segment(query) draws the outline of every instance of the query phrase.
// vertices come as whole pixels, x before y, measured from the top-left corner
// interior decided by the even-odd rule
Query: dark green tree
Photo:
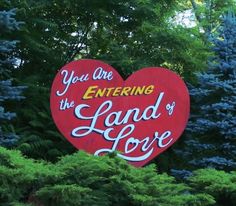
[[[17,131],[21,133],[23,137],[19,147],[24,153],[33,157],[44,158],[54,161],[57,157],[69,152],[73,152],[72,148],[56,130],[50,117],[49,106],[49,96],[51,83],[55,75],[59,68],[69,61],[81,58],[94,58],[103,60],[119,70],[123,77],[126,77],[134,71],[146,66],[164,66],[176,71],[186,77],[193,71],[198,70],[203,67],[207,54],[207,50],[195,29],[188,29],[175,25],[171,19],[178,7],[178,2],[170,0],[154,1],[149,0],[125,1],[121,0],[117,1],[111,1],[105,0],[88,2],[83,0],[77,1],[70,0],[64,1],[32,1],[26,0],[22,1],[11,1],[11,5],[20,8],[17,14],[25,23],[23,30],[15,34],[21,39],[18,52],[21,60],[20,68],[16,75],[17,79],[27,84],[28,88],[26,95],[31,97],[21,103],[19,113],[21,117],[15,124]],[[10,5],[4,4],[5,8]]]
[[[235,8],[236,5],[234,0],[223,1],[219,0],[203,0],[197,1],[195,0],[191,0],[187,2],[189,3],[192,10],[192,11],[195,16],[197,24],[200,32],[201,29],[203,33],[204,31],[204,36],[207,41],[208,39],[212,33],[214,33],[217,28],[220,24],[220,18],[222,14],[226,12],[229,8]]]

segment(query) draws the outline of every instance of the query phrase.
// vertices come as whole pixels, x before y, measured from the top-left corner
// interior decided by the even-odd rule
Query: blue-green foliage
[[[10,120],[15,117],[15,113],[9,112],[4,109],[4,104],[9,100],[18,100],[22,99],[21,93],[24,87],[18,86],[13,86],[11,80],[9,77],[11,70],[16,65],[16,59],[13,54],[16,45],[16,41],[9,41],[4,38],[13,31],[19,28],[20,22],[17,22],[14,17],[15,13],[15,9],[8,11],[0,11],[0,30],[1,34],[0,43],[0,126],[4,120]],[[17,139],[16,135],[8,133],[3,133],[1,126],[0,127],[0,145],[4,145],[7,146],[13,144]]]
[[[192,106],[193,104],[192,115],[187,130],[187,135],[191,137],[186,143],[191,150],[187,155],[194,157],[198,156],[199,158],[189,160],[191,164],[199,167],[204,167],[208,166],[221,169],[232,169],[236,168],[236,116],[236,17],[231,11],[222,17],[222,23],[215,35],[211,37],[212,49],[214,56],[209,61],[209,68],[206,72],[197,74],[198,84],[190,88],[190,92],[192,99]]]

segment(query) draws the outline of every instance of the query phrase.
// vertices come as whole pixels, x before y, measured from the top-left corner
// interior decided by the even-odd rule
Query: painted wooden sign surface
[[[55,124],[68,141],[78,149],[86,151],[95,155],[101,155],[115,151],[119,151],[118,156],[126,160],[130,163],[136,166],[142,166],[164,151],[177,141],[184,130],[188,120],[190,103],[188,91],[184,83],[180,77],[172,71],[162,68],[154,67],[144,68],[132,74],[127,80],[123,80],[115,69],[101,61],[85,59],[84,60],[74,61],[64,66],[57,74],[52,84],[50,103],[51,111]]]

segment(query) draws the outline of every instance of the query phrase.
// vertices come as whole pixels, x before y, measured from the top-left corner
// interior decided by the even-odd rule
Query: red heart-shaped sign
[[[121,78],[117,71],[110,66],[98,60],[78,60],[70,63],[66,65],[59,71],[54,80],[51,91],[51,97],[50,101],[52,116],[59,130],[67,139],[71,143],[77,148],[96,155],[100,155],[115,151],[119,151],[118,156],[128,161],[135,166],[142,166],[171,146],[181,135],[187,123],[190,104],[188,91],[182,79],[172,71],[163,68],[153,67],[141,69],[133,74],[125,81]]]

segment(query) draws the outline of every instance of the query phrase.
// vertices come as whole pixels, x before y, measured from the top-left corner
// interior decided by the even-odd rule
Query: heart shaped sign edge
[[[132,74],[124,81],[117,71],[109,65],[99,60],[84,59],[71,62],[62,67],[57,74],[52,84],[50,102],[51,111],[53,119],[58,129],[68,141],[78,149],[83,150],[92,154],[99,155],[118,150],[118,156],[126,160],[134,166],[143,166],[167,149],[176,142],[183,132],[189,118],[190,102],[188,90],[182,79],[175,73],[167,69],[159,67],[150,67],[141,69]]]

